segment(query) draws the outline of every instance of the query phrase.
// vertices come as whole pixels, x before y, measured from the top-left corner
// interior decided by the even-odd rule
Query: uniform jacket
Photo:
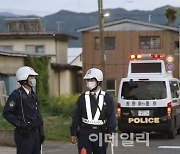
[[[30,125],[33,130],[33,128],[40,129],[42,132],[43,126],[43,121],[41,115],[39,111],[37,102],[37,98],[33,90],[31,96],[27,95],[27,94],[23,88],[24,87],[20,87],[12,92],[9,97],[6,103],[3,111],[3,115],[6,120],[16,127],[20,126],[21,123],[26,122],[30,122]],[[21,102],[21,97],[22,99],[22,105]],[[23,111],[22,109],[23,107]]]
[[[109,96],[109,94],[105,93],[104,99],[104,103],[102,111],[100,115],[100,120],[106,120],[106,124],[105,124],[107,128],[107,133],[111,133],[115,131],[116,125],[115,109],[114,104],[112,97]],[[70,128],[71,132],[71,136],[77,136],[78,129],[81,125],[83,123],[82,121],[82,117],[86,119],[87,119],[86,104],[85,97],[85,93],[83,93],[78,99],[76,104],[76,108],[74,114],[71,127]],[[97,100],[95,100],[94,95],[93,97],[91,93],[90,95],[90,99],[92,115],[93,118],[95,114],[97,109]]]

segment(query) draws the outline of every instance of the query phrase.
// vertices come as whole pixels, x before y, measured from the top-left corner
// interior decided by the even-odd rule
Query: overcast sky
[[[43,16],[55,13],[61,10],[67,10],[77,12],[90,12],[97,11],[98,9],[98,0],[0,0],[0,12],[10,12],[22,15],[34,14],[35,15]],[[171,5],[176,7],[180,7],[180,1],[178,0],[103,0],[103,8],[123,8],[128,10],[132,10],[136,9],[141,10],[152,10],[159,7],[167,5]]]

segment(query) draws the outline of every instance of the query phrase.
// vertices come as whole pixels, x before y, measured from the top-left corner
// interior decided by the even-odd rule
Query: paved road
[[[121,135],[121,139],[118,140],[118,146],[114,147],[115,154],[161,154],[180,154],[180,135],[176,136],[176,139],[167,139],[167,136],[159,134],[151,134],[150,136],[149,147],[146,141],[141,143],[139,141],[141,140],[137,140],[137,137],[134,138],[133,142],[125,142],[125,136],[124,136],[123,140]],[[43,154],[76,154],[77,152],[76,145],[75,145],[68,143],[54,142],[50,141],[46,141],[43,146]],[[0,154],[15,154],[15,148],[8,147],[4,147],[0,146]],[[107,154],[111,154],[110,150],[110,146],[109,146]],[[144,141],[146,140],[142,140],[140,141]]]

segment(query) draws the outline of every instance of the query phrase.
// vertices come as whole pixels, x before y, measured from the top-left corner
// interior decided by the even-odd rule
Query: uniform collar
[[[28,89],[23,86],[22,87],[25,91],[27,94],[27,96],[30,92]]]
[[[99,90],[95,92],[91,92],[92,96],[94,94],[96,94],[96,98],[97,98],[101,90],[99,87]]]

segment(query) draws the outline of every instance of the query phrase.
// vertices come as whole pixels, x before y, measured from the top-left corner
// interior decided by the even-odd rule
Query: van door
[[[173,108],[174,112],[172,112],[176,114],[174,115],[176,120],[176,128],[177,128],[180,134],[180,128],[179,130],[180,126],[180,97],[177,92],[179,89],[180,91],[180,85],[178,81],[170,81],[170,86],[171,92],[172,102],[174,105],[174,110]]]

